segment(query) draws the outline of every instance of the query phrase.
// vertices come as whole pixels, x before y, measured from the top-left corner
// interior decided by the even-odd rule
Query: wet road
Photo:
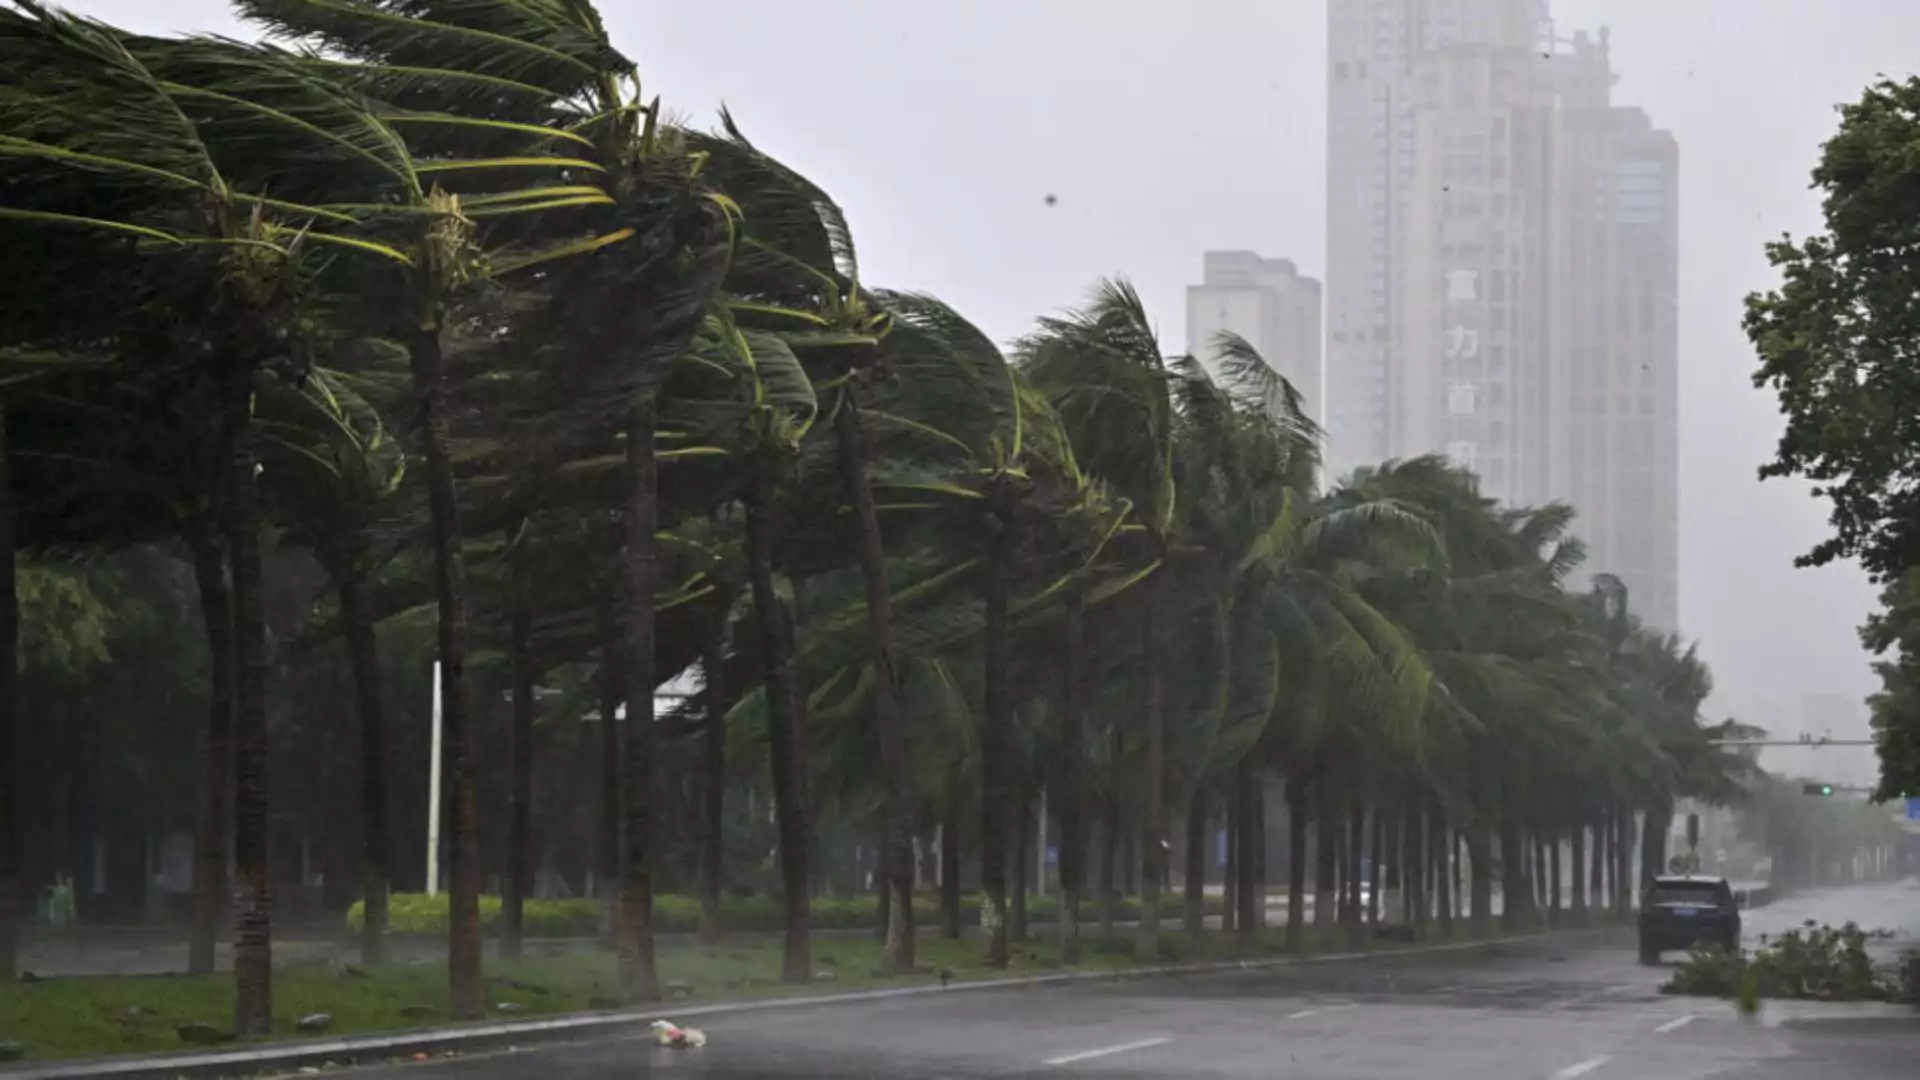
[[[861,1005],[710,1017],[700,1022],[712,1043],[698,1051],[667,1051],[633,1039],[386,1070],[382,1077],[577,1078],[1075,1077],[1292,1077],[1361,1080],[1472,1078],[1842,1080],[1910,1080],[1920,1074],[1920,1013],[1888,1007],[1770,1003],[1758,1022],[1740,1021],[1726,1002],[1666,997],[1656,991],[1666,972],[1637,965],[1630,936],[1610,933],[1479,950],[1308,965],[1210,976],[928,996]],[[1885,886],[1813,897],[1750,913],[1757,934],[1807,918],[1920,922],[1920,887]]]

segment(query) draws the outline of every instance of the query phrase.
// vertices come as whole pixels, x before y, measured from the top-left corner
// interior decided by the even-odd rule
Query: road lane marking
[[[1666,1033],[1679,1029],[1698,1018],[1693,1014],[1686,1014],[1660,1025],[1655,1028],[1656,1033]]]
[[[1057,1067],[1106,1056],[1164,1045],[1173,1041],[1172,1037],[1156,1037],[1147,1039],[1050,1058],[1042,1062],[1048,1066]]]
[[[1302,1019],[1321,1014],[1351,1010],[1358,1007],[1359,1003],[1355,1002],[1343,1003],[1304,1009],[1283,1016],[1282,1020],[1291,1020]]]
[[[1611,1060],[1610,1055],[1600,1055],[1562,1069],[1552,1074],[1552,1080],[1573,1080],[1599,1068]]]

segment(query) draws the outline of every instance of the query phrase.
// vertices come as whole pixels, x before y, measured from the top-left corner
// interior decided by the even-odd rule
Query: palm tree
[[[383,517],[391,514],[406,462],[397,441],[389,436],[374,401],[392,401],[392,387],[380,385],[387,373],[376,368],[357,373],[320,369],[299,385],[272,385],[260,396],[262,421],[270,433],[262,448],[262,474],[272,481],[267,495],[278,516],[313,549],[336,593],[342,634],[353,679],[360,741],[361,883],[364,913],[361,935],[361,963],[371,965],[382,962],[389,915],[390,870],[387,849],[388,755],[377,641],[374,578],[384,560]]]
[[[1066,315],[1042,318],[1038,330],[1020,344],[1021,366],[1059,414],[1079,462],[1132,504],[1144,575],[1139,586],[1139,660],[1144,684],[1141,705],[1146,760],[1141,785],[1144,824],[1141,913],[1135,952],[1145,962],[1159,958],[1159,892],[1163,854],[1157,835],[1164,821],[1165,755],[1163,645],[1159,628],[1160,570],[1174,541],[1176,494],[1172,467],[1176,420],[1169,359],[1161,350],[1140,298],[1129,282],[1119,278],[1098,283],[1086,307]]]
[[[7,153],[26,173],[0,214],[26,227],[63,228],[80,241],[138,236],[158,245],[156,255],[129,264],[117,253],[99,263],[132,289],[121,297],[123,347],[154,373],[176,373],[203,388],[213,426],[222,538],[228,552],[234,646],[235,862],[246,884],[235,923],[235,1031],[247,1038],[267,1033],[271,1023],[270,896],[266,853],[265,722],[267,663],[261,595],[253,388],[256,376],[271,370],[304,370],[315,342],[302,331],[315,250],[342,246],[396,264],[407,258],[394,248],[327,229],[353,224],[345,215],[313,205],[243,194],[275,178],[279,194],[355,200],[406,166],[382,127],[350,94],[308,78],[283,55],[212,41],[160,41],[133,37],[29,3],[0,16],[0,41],[10,93]],[[210,627],[226,617],[209,611]]]
[[[778,476],[798,452],[818,410],[812,383],[790,348],[776,335],[742,331],[724,312],[709,316],[695,354],[730,375],[732,398],[707,410],[710,421],[733,428],[730,434],[714,431],[722,445],[734,446],[741,464],[747,571],[759,634],[786,917],[782,980],[797,984],[812,980],[808,933],[810,896],[808,865],[810,826],[807,801],[808,770],[795,651],[793,617],[777,585],[775,520]]]
[[[900,708],[902,671],[895,637],[892,588],[872,480],[872,441],[866,416],[875,395],[875,384],[887,374],[879,344],[889,320],[861,287],[856,253],[843,212],[822,189],[752,145],[723,109],[724,136],[695,142],[712,156],[708,175],[742,210],[744,233],[726,284],[737,318],[786,332],[786,341],[819,384],[834,388],[825,409],[832,418],[838,474],[851,509],[866,603],[869,661],[873,677],[867,703],[880,761],[882,837],[880,875],[883,885],[885,964],[890,971],[907,972],[915,966],[912,909],[914,795]]]
[[[978,631],[982,678],[979,730],[984,956],[991,967],[1007,964],[1006,850],[1011,802],[1009,751],[1016,701],[1011,654],[1016,617],[1061,590],[1080,586],[1034,555],[1049,548],[1073,554],[1091,538],[1112,535],[1100,522],[1106,511],[1082,478],[1057,416],[984,334],[943,303],[923,295],[885,292],[878,298],[894,321],[883,347],[886,369],[899,374],[898,383],[879,395],[870,415],[892,439],[893,456],[878,472],[875,484],[896,497],[911,498],[916,527],[954,547],[955,569],[976,576],[981,621],[949,639],[954,645]],[[1019,576],[1042,570],[1038,593],[1015,599]]]
[[[729,261],[732,215],[699,178],[701,162],[680,134],[661,125],[658,103],[641,97],[635,65],[612,46],[598,12],[585,0],[535,6],[511,0],[241,0],[242,10],[282,32],[319,41],[360,64],[318,61],[393,103],[418,155],[459,157],[511,147],[513,163],[544,163],[562,184],[473,196],[473,215],[502,215],[496,242],[525,250],[491,260],[495,274],[544,266],[543,303],[527,325],[582,378],[573,423],[618,422],[627,469],[624,639],[628,696],[622,754],[623,854],[620,876],[620,979],[623,996],[640,1001],[659,996],[652,941],[650,857],[656,564],[658,390],[697,329]],[[452,194],[427,191],[409,342],[415,361],[443,614],[442,648],[450,671],[447,729],[454,822],[456,880],[452,949],[457,1012],[478,1013],[477,882],[464,744],[456,747],[453,706],[465,706],[463,583],[452,472],[432,407],[441,377],[439,338],[448,292],[473,272],[475,223]],[[425,164],[435,176],[487,175],[501,160],[484,156]],[[451,100],[471,107],[459,116],[437,111]],[[561,152],[524,157],[529,142]],[[521,221],[529,212],[541,215],[530,231]]]

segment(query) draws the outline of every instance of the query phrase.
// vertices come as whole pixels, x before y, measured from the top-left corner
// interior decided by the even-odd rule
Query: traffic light
[[[1831,797],[1834,793],[1834,788],[1831,784],[1815,783],[1805,783],[1803,787],[1803,794],[1809,796]]]

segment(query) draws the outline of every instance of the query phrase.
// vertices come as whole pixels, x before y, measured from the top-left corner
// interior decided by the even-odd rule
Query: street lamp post
[[[438,850],[441,809],[442,709],[442,663],[436,659],[433,665],[431,713],[431,728],[425,890],[428,896],[436,896],[438,881]]]

